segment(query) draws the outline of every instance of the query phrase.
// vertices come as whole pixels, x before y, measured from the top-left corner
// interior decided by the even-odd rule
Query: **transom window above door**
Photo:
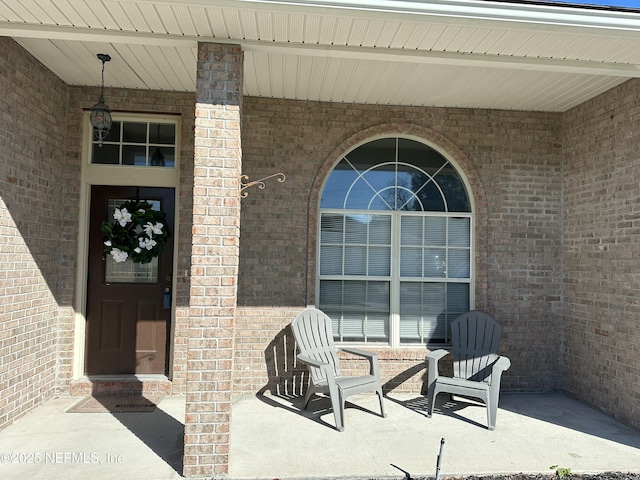
[[[464,180],[450,161],[427,144],[407,138],[384,138],[371,141],[354,149],[341,159],[327,178],[320,200],[317,286],[318,307],[332,317],[335,340],[346,342],[384,343],[393,346],[417,344],[450,344],[450,322],[473,305],[472,218],[471,202]]]
[[[176,122],[134,121],[114,120],[108,135],[104,139],[101,147],[95,139],[92,143],[91,164],[126,165],[142,167],[175,167],[176,151]]]

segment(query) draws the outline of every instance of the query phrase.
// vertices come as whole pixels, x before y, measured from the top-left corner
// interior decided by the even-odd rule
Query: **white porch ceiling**
[[[113,59],[105,67],[105,86],[194,92],[198,41],[237,43],[245,50],[244,94],[251,96],[380,104],[465,107],[550,111],[564,111],[631,78],[640,77],[640,11],[487,1],[307,0],[0,0],[0,35],[12,37],[69,85],[100,85],[100,65],[96,53],[109,53]]]

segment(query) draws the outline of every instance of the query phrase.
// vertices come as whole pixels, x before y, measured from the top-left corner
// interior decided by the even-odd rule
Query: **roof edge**
[[[464,19],[476,21],[503,22],[512,22],[569,27],[640,31],[640,10],[621,8],[617,9],[548,1],[508,0],[435,0],[428,1],[412,0],[217,0],[215,5],[242,8],[252,8],[323,13],[330,11],[348,11],[352,14],[390,14]],[[210,4],[212,0],[190,0],[190,3],[196,3],[200,5]],[[159,0],[166,3],[174,3],[176,0]]]

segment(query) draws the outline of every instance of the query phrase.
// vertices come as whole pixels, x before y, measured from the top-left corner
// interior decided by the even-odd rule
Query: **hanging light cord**
[[[104,76],[105,62],[103,59],[102,63],[101,78],[101,98],[103,98],[104,86]]]
[[[101,75],[101,87],[100,100],[103,101],[104,97],[104,79],[105,63],[111,60],[111,57],[107,54],[99,54],[97,55],[100,60],[101,60],[102,64]]]
[[[103,102],[104,100],[104,77],[105,63],[105,59],[101,59],[102,63],[101,80],[101,86],[100,101]]]

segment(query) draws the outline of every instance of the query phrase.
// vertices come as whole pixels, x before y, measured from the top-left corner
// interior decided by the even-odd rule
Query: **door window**
[[[158,283],[158,257],[153,258],[149,263],[135,263],[131,261],[120,262],[116,262],[111,255],[106,255],[105,260],[105,284],[120,283]],[[107,217],[110,222],[112,220],[115,209],[128,200],[122,199],[108,199]],[[148,200],[142,199],[152,205],[153,210],[160,211],[160,202],[156,200]]]

